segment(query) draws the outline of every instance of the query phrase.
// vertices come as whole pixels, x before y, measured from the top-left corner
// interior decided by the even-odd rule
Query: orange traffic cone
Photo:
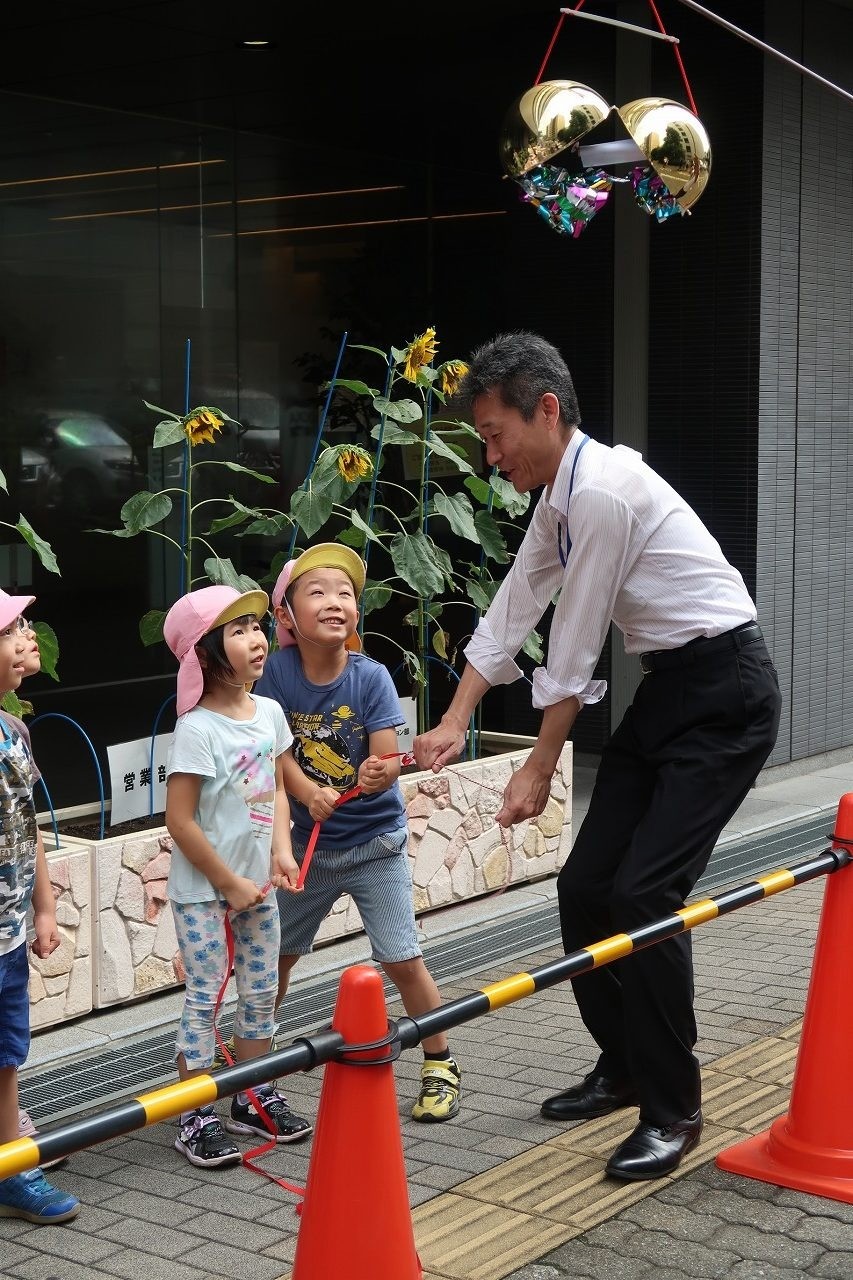
[[[721,1152],[715,1163],[723,1169],[774,1184],[853,1204],[853,1099],[847,1087],[853,1073],[853,986],[849,983],[850,923],[853,918],[853,863],[831,874],[827,880],[789,1109],[766,1132]],[[847,793],[840,800],[832,844],[853,854],[853,793]]]
[[[296,1280],[421,1280],[422,1270],[415,1248],[400,1130],[394,1077],[388,1048],[352,1055],[353,1061],[326,1065],[292,1276]],[[342,975],[332,1026],[350,1043],[373,1043],[388,1035],[388,1023],[382,980],[376,969],[363,965],[349,968]],[[388,1060],[384,1065],[356,1065],[359,1059]]]

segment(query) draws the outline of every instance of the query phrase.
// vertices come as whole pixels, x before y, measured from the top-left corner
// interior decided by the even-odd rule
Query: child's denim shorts
[[[281,955],[308,955],[321,924],[338,898],[348,891],[358,909],[377,962],[396,963],[421,956],[414,916],[411,876],[407,854],[408,828],[401,827],[350,849],[315,850],[302,892],[295,894],[285,890],[277,890],[281,927]],[[293,850],[296,861],[301,865],[306,846],[294,843]]]
[[[19,1067],[26,1061],[30,1044],[30,1019],[28,983],[29,973],[26,941],[10,952],[0,955],[0,1068]]]

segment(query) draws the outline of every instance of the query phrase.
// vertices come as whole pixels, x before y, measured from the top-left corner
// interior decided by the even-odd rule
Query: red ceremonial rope
[[[296,889],[301,889],[304,884],[317,842],[322,824],[318,820],[314,825],[305,853],[297,881]],[[405,767],[414,763],[414,756],[409,753],[388,753],[379,757],[381,760],[401,758],[401,767]],[[335,803],[334,808],[359,795],[362,789],[360,785],[356,785],[339,796]]]
[[[243,1166],[277,1184],[285,1190],[304,1199],[305,1189],[273,1174],[254,1164],[254,1160],[276,1148],[277,1129],[267,1113],[255,1090],[247,1088],[245,1092],[266,1127],[273,1136],[269,1141],[244,1153],[241,1158]],[[228,1065],[234,1065],[234,1059],[223,1039],[217,1025],[218,1014],[230,977],[234,962],[234,938],[229,909],[225,917],[225,932],[227,952],[226,974],[216,999],[214,1011],[214,1031],[216,1040]],[[271,881],[266,883],[261,892],[264,897],[272,888]],[[302,1206],[300,1202],[294,1210],[300,1215]]]
[[[304,1199],[305,1189],[267,1171],[252,1162],[277,1147],[277,1131],[255,1090],[246,1088],[245,1092],[266,1127],[272,1135],[271,1140],[243,1154],[241,1158],[242,1165]],[[225,917],[225,931],[227,954],[226,974],[217,996],[214,1011],[214,1032],[217,1043],[228,1065],[234,1065],[234,1059],[223,1039],[217,1025],[218,1015],[234,964],[234,939],[229,910]],[[316,821],[311,835],[297,882],[297,890],[302,888],[319,835],[321,823]],[[340,796],[336,802],[335,808],[361,793],[361,786],[355,786]],[[414,763],[414,757],[406,753],[389,753],[379,758],[388,759],[400,757],[403,766]],[[260,890],[263,897],[273,888],[270,881]],[[296,1213],[301,1214],[301,1202],[296,1208]]]
[[[266,1171],[252,1162],[276,1147],[276,1127],[267,1114],[262,1102],[254,1090],[246,1088],[245,1092],[272,1136],[271,1140],[243,1154],[240,1160],[245,1167],[303,1199],[306,1189]],[[225,917],[225,930],[227,953],[226,974],[217,996],[214,1011],[214,1032],[217,1043],[228,1065],[234,1065],[234,1060],[223,1039],[217,1025],[217,1019],[234,963],[234,938],[229,909]],[[322,824],[317,820],[314,825],[305,853],[295,888],[302,889],[317,842]],[[402,768],[415,763],[414,756],[409,753],[398,752],[381,755],[380,759],[400,758]],[[360,794],[362,789],[360,785],[356,785],[340,795],[335,804],[336,808]],[[477,785],[502,795],[501,789],[481,782]],[[273,888],[270,881],[261,890],[263,897]],[[302,1206],[301,1202],[296,1206],[295,1213],[301,1214]],[[506,883],[502,888],[493,892],[501,893],[506,887]],[[508,877],[512,870],[508,866]]]

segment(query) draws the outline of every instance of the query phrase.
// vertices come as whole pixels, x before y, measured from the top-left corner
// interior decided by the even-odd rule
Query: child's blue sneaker
[[[76,1217],[81,1207],[80,1202],[76,1197],[59,1189],[48,1182],[40,1168],[31,1170],[0,1181],[0,1216],[17,1217],[39,1224],[53,1224],[65,1222]]]

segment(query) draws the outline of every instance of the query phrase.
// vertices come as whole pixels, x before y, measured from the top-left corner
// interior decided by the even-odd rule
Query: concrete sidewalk
[[[704,1070],[706,1129],[701,1143],[674,1177],[651,1183],[619,1184],[603,1178],[605,1158],[636,1120],[634,1111],[563,1128],[540,1119],[540,1102],[587,1071],[595,1055],[566,984],[534,996],[454,1031],[451,1044],[463,1070],[463,1106],[458,1119],[440,1126],[417,1126],[408,1116],[419,1073],[420,1052],[405,1053],[395,1066],[401,1124],[418,1249],[429,1280],[522,1280],[729,1277],[739,1280],[853,1277],[853,1207],[725,1174],[712,1164],[716,1152],[765,1127],[787,1108],[823,887],[818,880],[716,921],[694,932],[700,1056]],[[85,1202],[77,1221],[57,1228],[0,1218],[0,1267],[4,1276],[63,1280],[99,1276],[178,1280],[253,1275],[253,1280],[278,1280],[289,1275],[298,1226],[293,1197],[244,1168],[208,1172],[189,1165],[173,1148],[174,1125],[162,1124],[75,1155],[50,1177]],[[720,844],[734,848],[746,835],[775,834],[811,815],[828,834],[839,795],[853,789],[853,764],[834,756],[810,771],[768,770],[727,829]],[[32,1062],[22,1079],[24,1099],[49,1073],[109,1050],[117,1075],[128,1051],[174,1020],[180,999],[171,995],[34,1038]],[[525,917],[538,923],[553,905],[554,881],[547,881],[423,919],[427,959],[449,938],[486,939]],[[465,974],[440,984],[448,1001],[523,968],[535,968],[560,954],[552,927],[546,945],[536,941],[513,961],[488,967],[474,960]],[[323,947],[294,985],[294,996],[367,953],[359,939]],[[264,1156],[263,1167],[304,1186],[309,1143]],[[321,1081],[314,1073],[287,1079],[293,1109],[314,1117]],[[576,817],[581,816],[591,774],[582,763],[575,769]],[[377,1230],[381,1230],[383,1206],[376,1204]]]

